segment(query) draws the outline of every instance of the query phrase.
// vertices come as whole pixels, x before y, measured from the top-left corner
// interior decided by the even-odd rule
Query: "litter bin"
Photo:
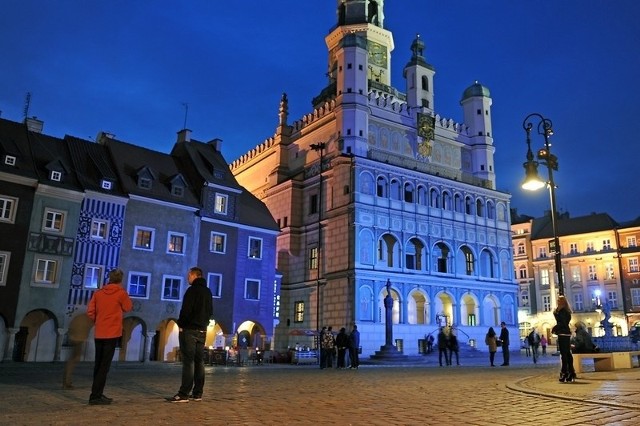
[[[469,345],[471,348],[475,348],[476,346],[476,340],[474,339],[470,339],[469,341]]]

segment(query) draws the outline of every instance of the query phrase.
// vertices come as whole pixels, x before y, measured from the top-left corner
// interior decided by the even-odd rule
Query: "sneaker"
[[[177,394],[170,398],[166,398],[168,402],[177,403],[187,403],[189,402],[189,398],[187,397],[183,397],[178,394]]]
[[[89,405],[107,405],[111,404],[111,400],[107,399],[102,396],[100,396],[100,397],[92,399],[89,400]]]
[[[196,396],[192,394],[192,395],[189,396],[189,399],[194,401],[198,402],[202,401],[202,396]]]

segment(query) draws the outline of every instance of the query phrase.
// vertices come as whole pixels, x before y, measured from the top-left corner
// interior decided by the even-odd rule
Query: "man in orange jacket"
[[[103,394],[107,376],[115,350],[119,340],[122,336],[123,322],[123,313],[131,311],[133,306],[128,294],[122,286],[124,272],[120,269],[115,269],[109,272],[109,282],[93,294],[87,309],[87,315],[95,324],[95,360],[92,389],[89,401],[90,405],[107,405],[113,401]]]

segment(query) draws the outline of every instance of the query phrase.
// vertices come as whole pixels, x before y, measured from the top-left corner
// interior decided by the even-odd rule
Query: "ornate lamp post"
[[[526,177],[522,184],[522,189],[534,191],[540,189],[546,185],[549,188],[551,208],[551,218],[553,233],[552,247],[549,248],[554,252],[556,279],[559,295],[564,295],[564,281],[562,272],[561,255],[558,233],[556,201],[555,188],[556,188],[553,176],[553,172],[558,170],[558,161],[556,156],[551,153],[551,144],[549,139],[553,134],[552,121],[544,117],[538,113],[531,113],[523,120],[523,127],[527,136],[527,152],[526,156],[527,160],[523,165],[526,172]],[[535,160],[531,147],[531,131],[534,127],[537,120],[537,134],[544,136],[544,146],[537,153],[537,161]],[[548,172],[548,181],[542,180],[538,174],[538,165],[547,166]]]

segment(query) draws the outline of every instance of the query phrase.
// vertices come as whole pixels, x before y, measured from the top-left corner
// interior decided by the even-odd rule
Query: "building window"
[[[227,214],[228,204],[228,196],[223,194],[216,193],[215,196],[214,212],[218,214],[222,214],[225,215]]]
[[[34,280],[35,284],[45,284],[47,285],[56,284],[57,279],[58,265],[58,260],[42,258],[38,258],[35,263]]]
[[[261,259],[262,257],[262,239],[259,238],[249,237],[248,257],[254,259]]]
[[[171,190],[171,194],[176,197],[183,197],[184,193],[184,187],[179,185],[172,185]]]
[[[523,290],[521,293],[521,302],[523,307],[528,307],[530,303],[529,297],[529,293],[527,290]]]
[[[467,315],[467,325],[470,326],[476,326],[477,324],[476,315],[472,313]]]
[[[62,233],[64,230],[65,220],[65,213],[61,211],[46,208],[43,221],[42,230],[48,232]]]
[[[639,269],[638,258],[629,258],[628,261],[629,268],[629,272],[634,273],[640,272],[639,271]]]
[[[575,293],[573,296],[573,305],[574,311],[580,311],[584,310],[583,297],[582,293]]]
[[[107,236],[108,226],[108,222],[104,220],[94,219],[93,218],[91,226],[91,238],[103,240],[106,240]]]
[[[581,281],[581,277],[580,268],[579,266],[572,266],[571,269],[571,281],[574,282],[579,282]]]
[[[524,243],[520,242],[517,247],[517,254],[521,256],[526,254],[525,247]]]
[[[311,194],[309,198],[309,214],[317,214],[319,209],[318,208],[318,194]]]
[[[211,292],[213,297],[220,299],[221,295],[222,275],[217,273],[208,273],[208,286]]]
[[[245,282],[245,300],[260,300],[260,280],[246,279]]]
[[[550,285],[549,270],[547,269],[541,269],[540,272],[540,282],[541,286],[548,286]]]
[[[155,230],[152,228],[140,227],[136,226],[135,228],[133,248],[136,249],[149,251],[153,251],[153,239]]]
[[[294,323],[302,323],[304,320],[304,315],[305,305],[304,301],[296,301],[294,304]]]
[[[15,156],[7,155],[5,157],[5,164],[11,166],[15,166],[16,162],[16,158]]]
[[[628,236],[627,239],[627,247],[636,247],[637,243],[636,241],[636,237],[634,236]]]
[[[141,189],[150,190],[152,187],[152,181],[150,178],[144,177],[139,177],[138,182],[138,187]]]
[[[550,312],[551,310],[551,296],[547,295],[546,295],[542,297],[543,312]]]
[[[463,249],[465,260],[465,269],[466,275],[472,275],[474,271],[474,256],[472,252],[467,248],[466,247]]]
[[[60,182],[62,179],[62,173],[58,171],[51,171],[50,175],[50,179],[53,181]]]
[[[101,287],[103,282],[103,269],[101,266],[93,265],[86,265],[84,273],[84,280],[83,284],[85,289],[97,289]]]
[[[605,279],[608,280],[614,280],[615,278],[615,272],[613,263],[606,263],[605,266]]]
[[[185,245],[186,235],[184,234],[169,232],[168,234],[167,253],[174,254],[185,254]]]
[[[546,247],[539,247],[539,258],[547,258],[547,251]]]
[[[618,305],[617,292],[615,291],[608,291],[608,301],[611,309],[618,309]]]
[[[278,290],[278,281],[274,280],[273,294],[274,294],[274,302],[273,318],[275,319],[279,318],[280,308],[280,296]]]
[[[15,198],[3,196],[0,199],[0,222],[5,222],[14,223],[15,221],[16,212],[18,200]]]
[[[309,249],[309,269],[312,270],[318,269],[318,247],[313,247]]]
[[[597,276],[597,269],[596,265],[588,265],[588,280],[594,281],[598,279]]]
[[[594,250],[594,243],[592,242],[587,242],[586,245],[586,252],[593,252]]]
[[[0,286],[6,286],[7,280],[8,269],[10,260],[10,252],[0,252]]]
[[[150,274],[147,273],[131,272],[130,271],[127,289],[130,296],[138,298],[148,298],[148,291],[150,280]]]
[[[579,253],[578,248],[578,244],[576,243],[570,243],[569,246],[570,247],[569,254],[570,254],[574,255]]]
[[[175,301],[180,300],[180,295],[182,283],[182,278],[175,276],[171,276],[165,275],[163,278],[162,300],[168,300]]]
[[[113,185],[111,181],[107,180],[102,180],[101,183],[101,188],[107,190],[111,190]]]
[[[210,251],[214,253],[218,253],[223,254],[226,252],[226,235],[220,233],[212,232],[211,234]]]
[[[632,306],[637,307],[639,307],[640,305],[640,288],[632,288],[631,291],[631,298]]]
[[[610,250],[611,248],[611,244],[610,239],[604,239],[602,245],[602,250]]]

